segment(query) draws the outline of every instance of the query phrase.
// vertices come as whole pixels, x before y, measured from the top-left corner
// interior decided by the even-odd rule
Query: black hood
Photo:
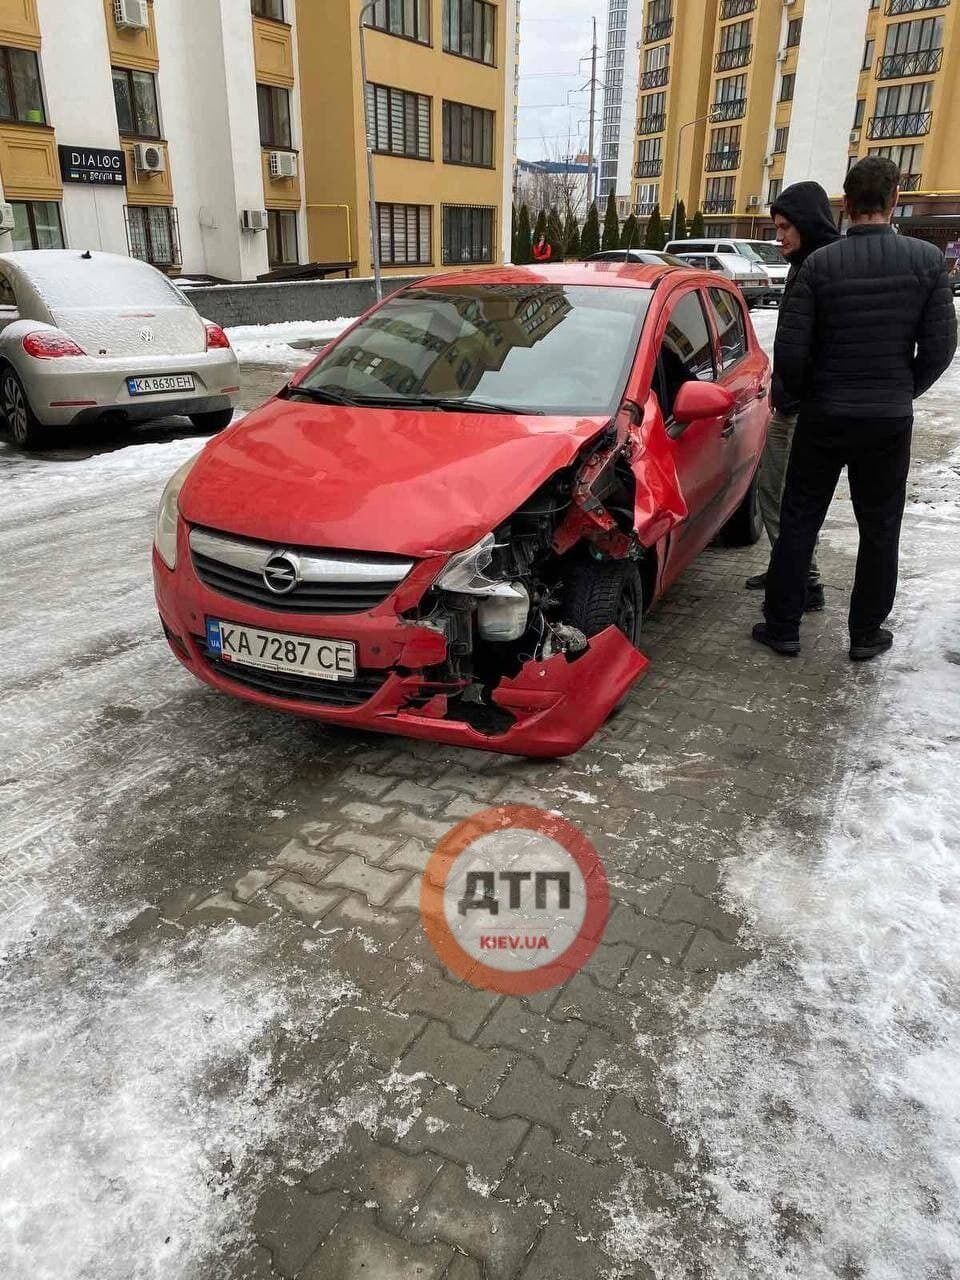
[[[794,183],[782,191],[770,208],[771,216],[778,213],[792,224],[800,234],[802,246],[796,253],[785,255],[792,266],[798,266],[814,251],[832,243],[840,238],[832,214],[827,193],[819,183],[812,181]]]

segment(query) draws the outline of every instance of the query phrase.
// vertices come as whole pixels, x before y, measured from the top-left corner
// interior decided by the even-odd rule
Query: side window
[[[697,292],[690,292],[681,297],[674,306],[670,314],[659,354],[657,391],[664,417],[671,418],[676,395],[683,383],[691,380],[712,381],[715,377],[711,338],[700,297]]]
[[[10,307],[14,307],[18,306],[12,286],[4,271],[0,271],[0,306]]]
[[[724,268],[722,263],[718,257],[711,257],[707,259],[705,264],[709,270],[722,272]]]
[[[716,252],[725,253],[734,253],[735,251],[733,244],[721,243],[716,246]]]
[[[747,355],[747,342],[742,310],[734,297],[726,291],[712,288],[708,290],[711,307],[720,337],[720,350],[721,368],[725,371]]]

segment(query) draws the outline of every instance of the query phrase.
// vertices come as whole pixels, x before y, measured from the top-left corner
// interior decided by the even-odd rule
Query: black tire
[[[32,410],[21,380],[13,369],[7,365],[0,376],[0,404],[8,429],[16,444],[22,448],[35,448],[40,442],[41,426]]]
[[[740,504],[721,531],[721,539],[725,544],[733,546],[743,546],[754,545],[760,538],[764,530],[759,501],[759,474],[755,472],[748,490]]]
[[[234,411],[230,408],[210,412],[191,414],[189,416],[191,422],[199,431],[214,433],[224,430],[231,423]]]
[[[575,562],[566,573],[562,612],[564,621],[577,628],[589,638],[613,625],[618,627],[635,647],[639,647],[643,612],[643,590],[640,572],[634,561],[601,561],[585,558]]]

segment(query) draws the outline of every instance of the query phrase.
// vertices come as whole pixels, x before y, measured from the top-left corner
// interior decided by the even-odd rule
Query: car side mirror
[[[690,380],[682,384],[674,400],[672,417],[676,428],[671,434],[678,434],[694,421],[726,417],[735,406],[735,398],[727,389],[713,382]]]

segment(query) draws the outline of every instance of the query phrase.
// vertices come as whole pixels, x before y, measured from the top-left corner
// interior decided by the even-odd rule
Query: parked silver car
[[[697,269],[714,271],[732,281],[739,287],[750,309],[767,300],[771,292],[770,278],[760,265],[737,254],[693,252],[683,251],[675,255]]]
[[[106,253],[71,250],[36,250],[0,254],[0,406],[15,441],[24,446],[42,441],[43,427],[75,426],[109,416],[120,421],[137,422],[183,413],[202,431],[219,430],[230,422],[239,388],[239,363],[222,328],[202,319],[183,294],[160,271],[136,259]]]

